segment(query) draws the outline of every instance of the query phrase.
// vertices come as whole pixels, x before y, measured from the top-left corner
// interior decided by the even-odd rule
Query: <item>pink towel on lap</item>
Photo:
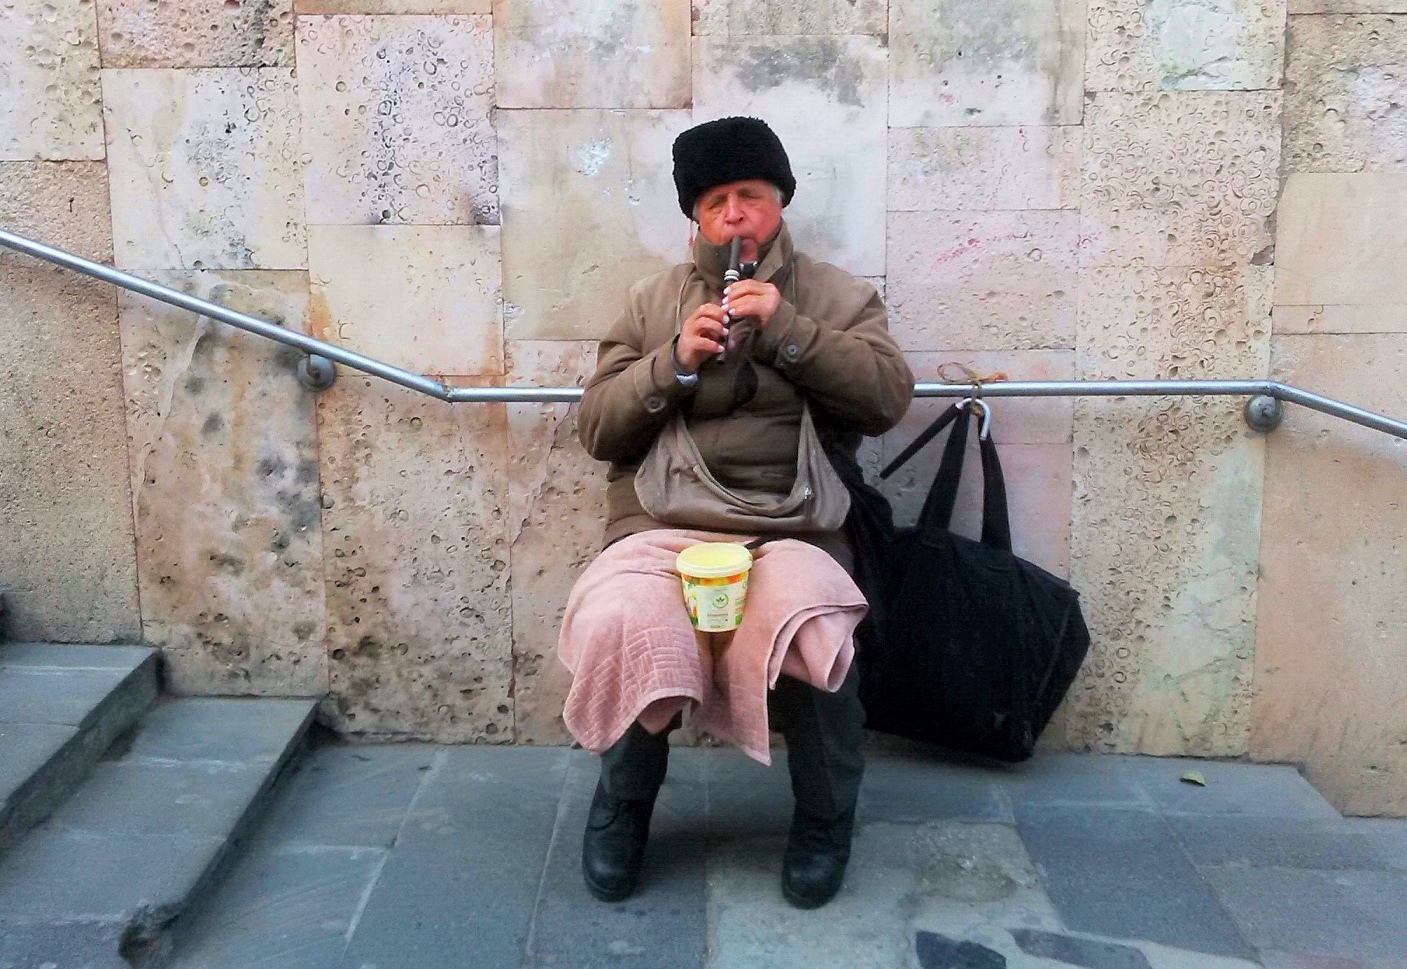
[[[707,637],[694,631],[684,605],[675,560],[681,550],[700,541],[747,541],[737,537],[682,530],[652,530],[625,538],[604,551],[581,576],[570,594],[559,640],[559,657],[574,675],[563,716],[570,731],[585,748],[598,753],[615,743],[635,720],[654,733],[664,728],[677,712],[694,703],[700,728],[770,765],[766,693],[783,673],[832,692],[840,687],[854,657],[853,632],[868,608],[862,594],[842,567],[821,549],[796,540],[773,541],[755,550],[743,622],[720,657],[710,655]]]

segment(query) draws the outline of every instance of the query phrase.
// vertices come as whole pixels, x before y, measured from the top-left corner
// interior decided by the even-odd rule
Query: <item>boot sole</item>
[[[840,889],[826,897],[821,899],[800,895],[784,883],[782,889],[784,897],[790,904],[799,909],[810,910],[822,907],[835,898]]]
[[[627,886],[623,889],[608,890],[598,884],[583,872],[583,878],[589,892],[600,901],[611,903],[623,901],[633,894],[637,886],[633,884]]]

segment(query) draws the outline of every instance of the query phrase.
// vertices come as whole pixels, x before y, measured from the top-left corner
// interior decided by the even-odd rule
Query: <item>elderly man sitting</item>
[[[848,666],[849,637],[865,606],[846,574],[853,560],[840,520],[807,519],[804,506],[789,536],[761,520],[729,529],[648,503],[637,479],[642,463],[658,461],[661,435],[686,432],[702,464],[720,486],[755,496],[787,496],[798,481],[799,456],[818,435],[852,458],[863,434],[878,435],[896,424],[912,399],[913,377],[891,336],[882,302],[870,284],[795,251],[781,214],[797,188],[786,153],[773,131],[758,119],[728,117],[686,130],[674,144],[674,174],[681,209],[698,224],[690,261],[637,282],[599,351],[597,370],[587,385],[579,414],[580,438],[592,457],[609,462],[605,553],[583,574],[568,606],[559,652],[575,676],[564,719],[584,746],[602,753],[601,774],[583,840],[583,873],[593,895],[610,902],[628,897],[637,884],[655,799],[666,772],[669,735],[683,707],[740,688],[757,690],[762,724],[732,729],[726,713],[700,723],[764,761],[768,714],[786,739],[795,810],[783,862],[782,889],[793,905],[809,908],[825,904],[838,892],[847,865],[862,765],[863,719],[856,670]],[[677,551],[699,540],[748,540],[763,534],[794,539],[759,548],[746,615],[728,654],[696,648],[676,577],[666,567]],[[756,266],[753,276],[724,286],[730,243],[741,240],[741,261]]]

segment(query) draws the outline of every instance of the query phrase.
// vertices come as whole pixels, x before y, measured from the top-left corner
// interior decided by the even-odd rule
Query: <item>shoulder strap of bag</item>
[[[911,442],[902,453],[881,471],[879,476],[882,480],[887,479],[894,474],[961,413],[961,408],[954,404],[946,410]]]
[[[983,476],[983,518],[981,542],[1010,552],[1012,548],[1007,498],[1004,479],[995,443],[990,434],[980,440],[981,460]]]
[[[949,529],[956,502],[964,461],[968,436],[969,415],[966,410],[954,404],[955,420],[945,445],[940,464],[918,519],[919,528]]]

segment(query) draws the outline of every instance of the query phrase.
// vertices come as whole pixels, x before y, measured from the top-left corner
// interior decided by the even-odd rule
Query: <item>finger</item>
[[[726,324],[710,319],[701,319],[696,321],[690,329],[694,335],[714,339],[721,337],[726,331]]]
[[[711,319],[720,322],[724,321],[726,314],[724,308],[717,304],[710,303],[701,305],[694,313],[691,318],[696,320],[703,319]]]

